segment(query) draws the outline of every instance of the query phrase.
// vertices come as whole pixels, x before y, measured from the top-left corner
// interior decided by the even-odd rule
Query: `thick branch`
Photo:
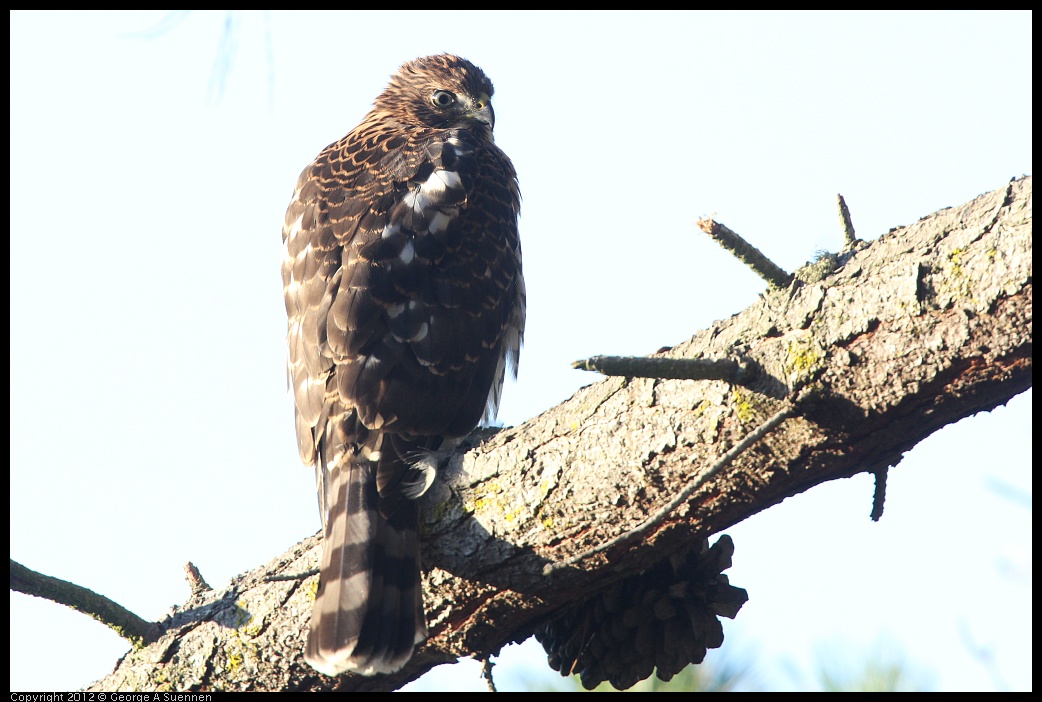
[[[574,555],[567,559],[544,566],[544,575],[548,575],[557,570],[577,564],[595,554],[621,545],[647,533],[663,522],[684,502],[708,481],[768,434],[796,411],[798,402],[785,402],[779,411],[748,433],[710,466],[687,484],[682,490],[641,524],[627,532],[594,547],[587,551]],[[806,397],[807,393],[803,393],[800,400]]]
[[[321,543],[313,536],[269,564],[239,578],[221,592],[200,594],[164,624],[168,632],[155,644],[130,655],[93,689],[392,689],[434,666],[464,656],[485,656],[509,642],[524,639],[563,607],[784,499],[823,482],[897,465],[903,453],[944,425],[1003,403],[1031,386],[1031,177],[956,208],[949,208],[838,256],[833,270],[819,282],[798,281],[668,351],[669,358],[746,358],[757,375],[744,387],[713,381],[610,378],[586,387],[565,402],[519,427],[480,434],[481,444],[455,456],[425,502],[425,595],[431,638],[401,673],[379,679],[322,678],[304,664],[301,653],[317,577],[307,573],[317,565]],[[794,390],[809,395],[790,416],[633,541],[619,537],[642,525],[788,401]],[[544,566],[575,561],[544,576]]]

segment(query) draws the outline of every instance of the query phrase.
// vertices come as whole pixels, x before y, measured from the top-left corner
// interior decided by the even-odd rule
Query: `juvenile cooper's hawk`
[[[360,125],[323,151],[302,173],[285,217],[282,273],[288,317],[289,369],[296,409],[296,429],[301,460],[315,469],[325,537],[319,586],[304,658],[324,675],[389,673],[401,668],[427,634],[420,581],[416,502],[434,478],[438,455],[496,412],[507,365],[516,370],[525,321],[525,296],[517,222],[520,199],[515,169],[493,140],[492,83],[475,64],[447,53],[403,64]]]

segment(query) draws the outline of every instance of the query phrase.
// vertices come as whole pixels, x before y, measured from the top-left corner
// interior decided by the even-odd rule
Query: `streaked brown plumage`
[[[430,486],[439,451],[445,451],[496,410],[507,365],[516,366],[525,323],[525,296],[517,222],[520,199],[514,167],[493,141],[492,84],[478,67],[457,56],[436,55],[403,64],[358,128],[327,148],[302,172],[285,218],[282,272],[289,323],[289,371],[296,408],[297,439],[302,460],[316,471],[325,539],[320,580],[305,657],[309,664],[327,675],[388,673],[402,667],[426,635],[419,567],[416,498]]]

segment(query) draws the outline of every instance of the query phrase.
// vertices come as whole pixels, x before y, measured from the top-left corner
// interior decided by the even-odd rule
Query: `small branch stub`
[[[702,230],[754,271],[770,284],[778,288],[785,288],[792,282],[792,275],[786,272],[771,261],[761,252],[728,227],[712,219],[699,219],[697,224]]]
[[[192,562],[187,562],[184,567],[187,582],[189,583],[190,589],[193,596],[211,591],[213,588],[206,583],[197,567]]]
[[[857,240],[850,213],[844,198],[841,194],[837,194],[837,206],[845,243],[844,248],[847,249],[853,247]]]
[[[875,481],[875,485],[872,511],[870,515],[872,521],[878,522],[883,514],[888,473],[888,469],[882,469],[874,473]]]
[[[495,685],[492,671],[494,664],[489,656],[487,656],[482,659],[482,669],[481,673],[486,682],[487,688],[489,692],[496,692],[498,691]]]
[[[733,359],[695,359],[615,356],[595,356],[590,358],[573,362],[572,366],[577,369],[598,372],[608,376],[616,376],[664,379],[722,380],[740,384],[745,369],[743,365]]]

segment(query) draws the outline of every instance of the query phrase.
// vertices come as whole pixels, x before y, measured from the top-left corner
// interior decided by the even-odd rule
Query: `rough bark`
[[[896,465],[903,453],[944,425],[1003,403],[1031,386],[1031,177],[1027,177],[956,208],[948,208],[837,256],[836,268],[822,279],[766,293],[754,305],[666,352],[667,357],[739,357],[756,375],[739,386],[720,381],[607,379],[584,388],[567,401],[520,426],[478,436],[455,456],[425,502],[425,595],[431,638],[398,675],[373,678],[323,678],[304,664],[301,653],[318,576],[281,579],[317,568],[321,543],[316,535],[221,590],[196,596],[163,623],[167,630],[157,643],[127,655],[93,690],[172,690],[395,689],[434,666],[466,656],[483,657],[528,636],[558,609],[819,483]],[[545,574],[544,567],[581,554],[638,526],[731,447],[804,388],[811,392],[796,412],[643,536]]]

